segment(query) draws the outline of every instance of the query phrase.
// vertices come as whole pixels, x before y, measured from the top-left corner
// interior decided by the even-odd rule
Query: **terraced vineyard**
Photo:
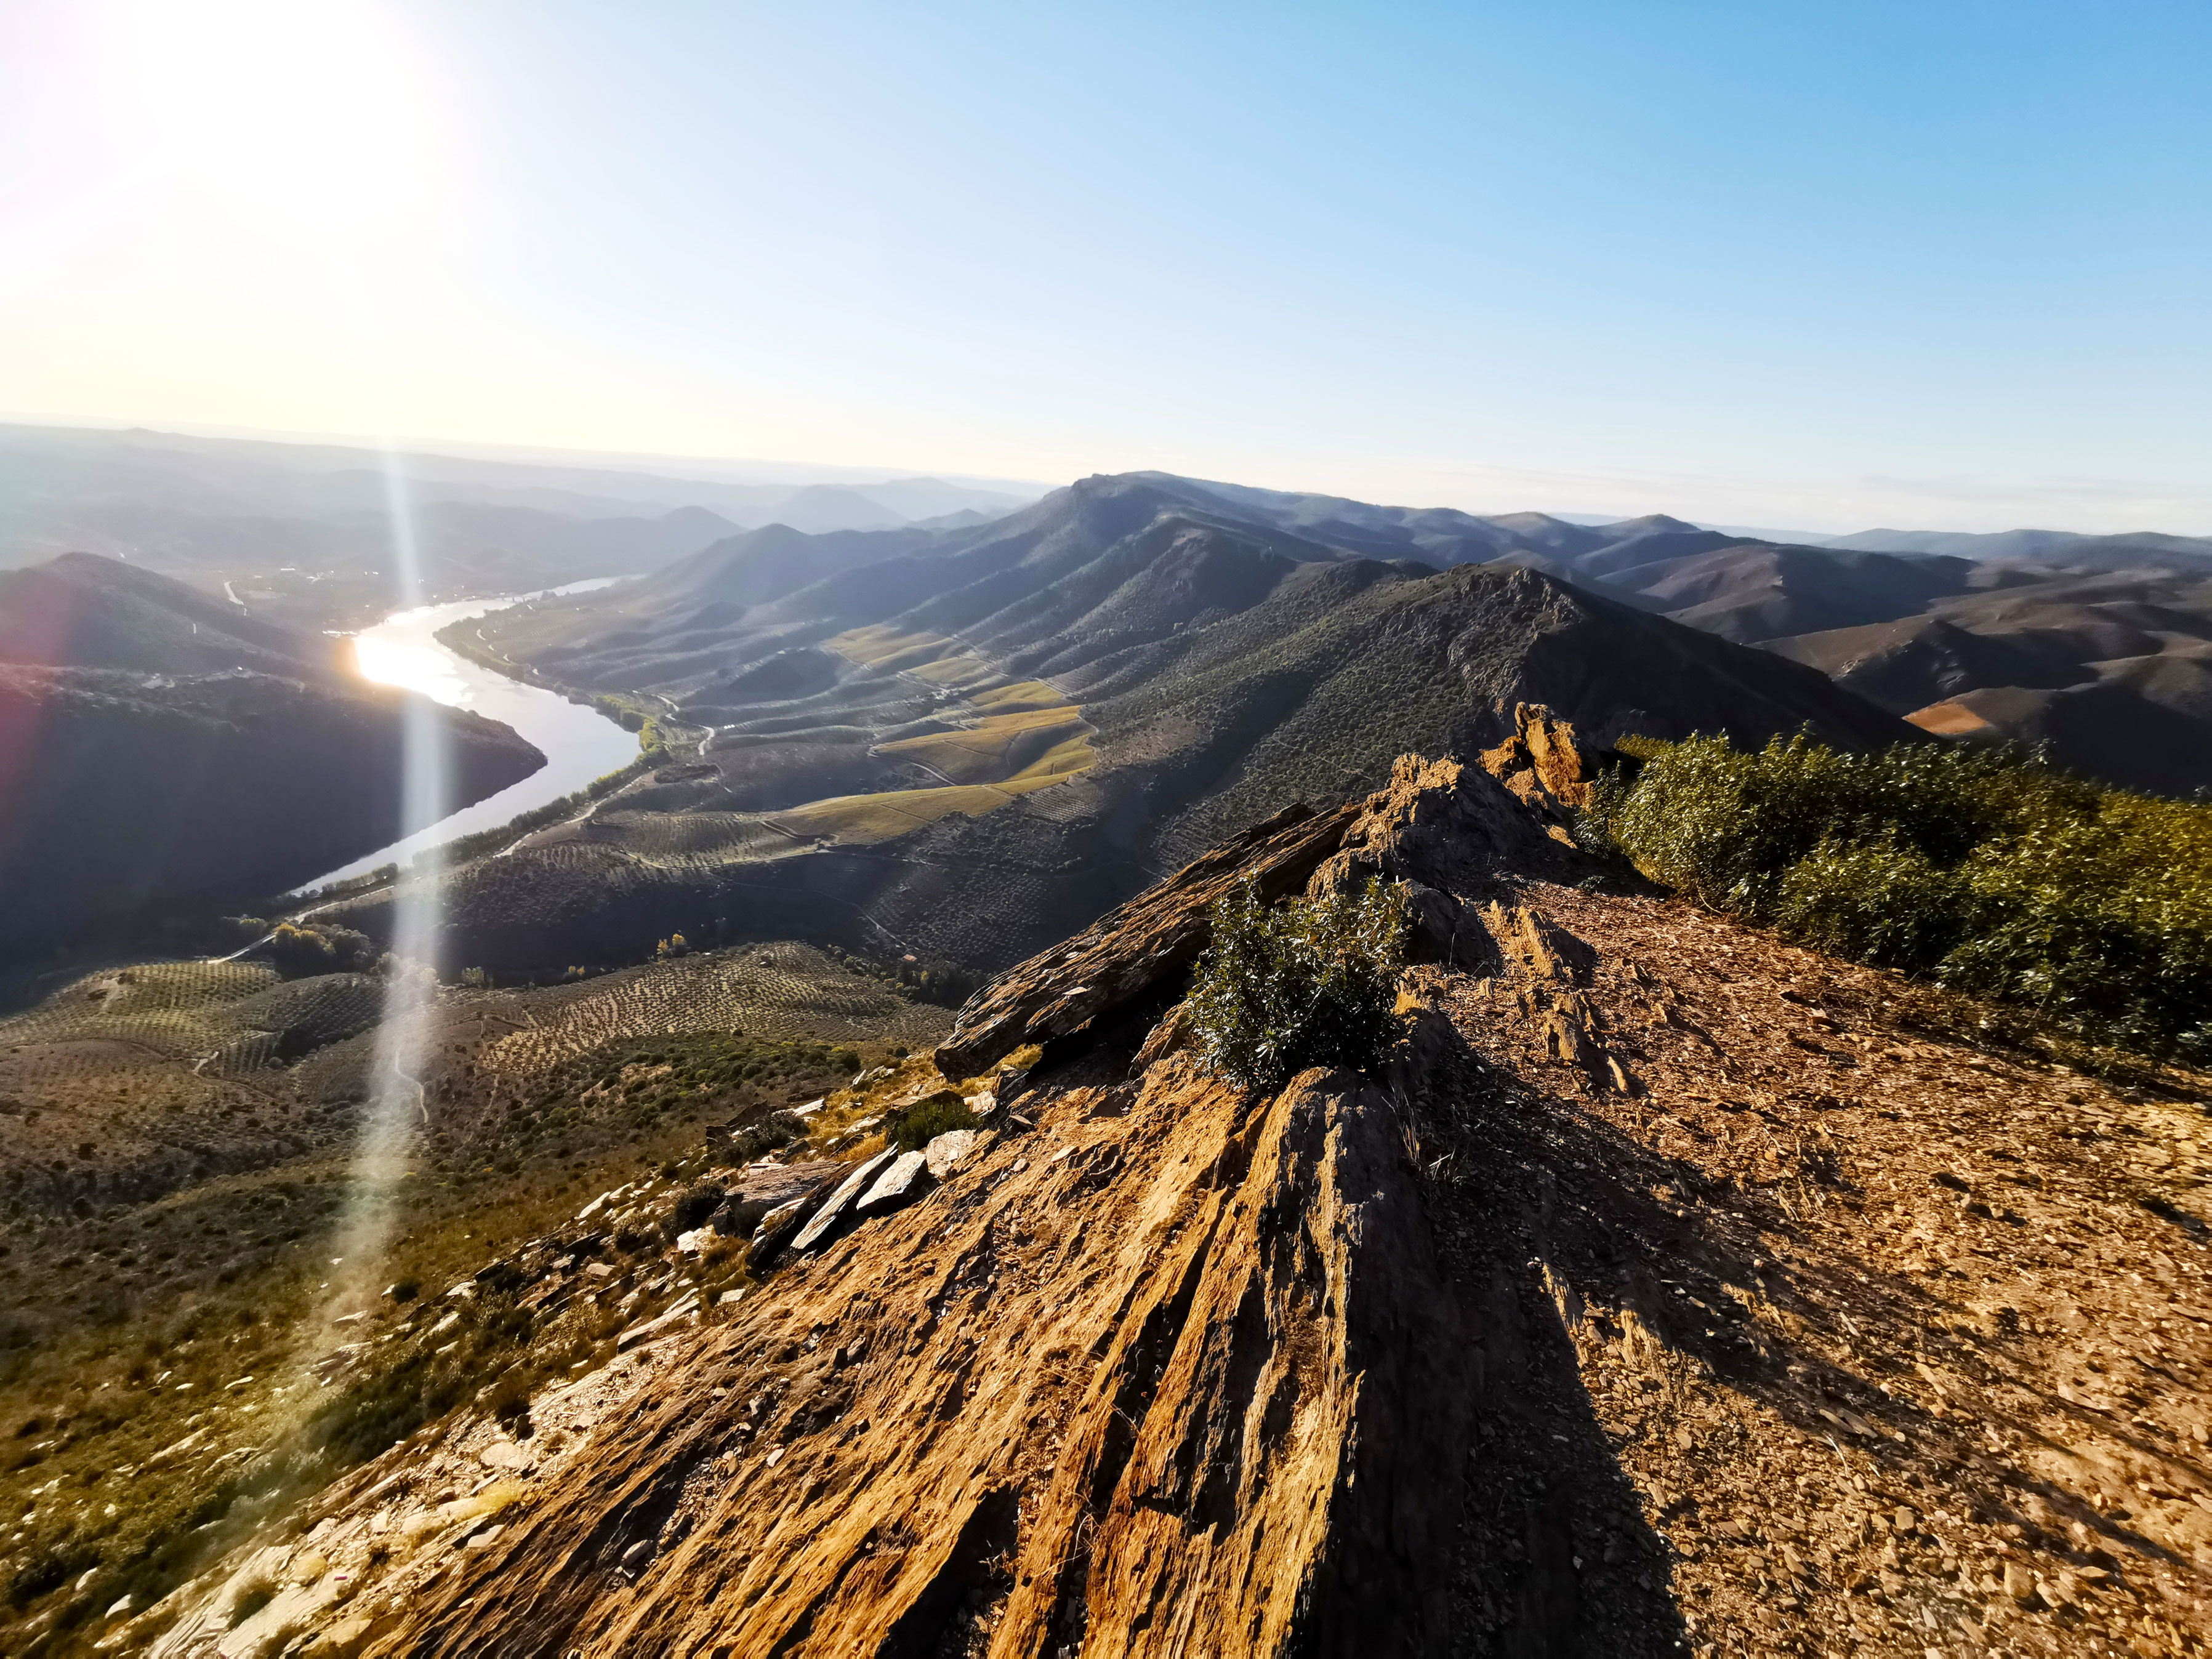
[[[769,815],[763,821],[799,840],[861,845],[896,836],[953,815],[981,816],[1030,793],[1068,781],[1091,768],[1097,759],[1080,708],[1043,680],[989,684],[1004,677],[975,652],[938,635],[871,625],[826,641],[826,647],[857,664],[961,692],[961,706],[937,715],[938,729],[873,744],[871,756],[913,762],[945,781],[941,787],[831,796]]]
[[[140,964],[91,974],[56,991],[34,1008],[0,1022],[0,1049],[17,1051],[38,1045],[88,1041],[128,1042],[167,1057],[205,1055],[246,1028],[237,1012],[242,999],[277,984],[277,974],[265,964],[240,962],[185,961]]]
[[[504,1076],[528,1081],[549,1074],[576,1057],[609,1042],[648,1036],[725,1031],[787,1041],[805,1037],[835,1042],[880,1040],[917,1048],[931,1043],[951,1028],[951,1011],[908,1001],[878,980],[860,975],[811,946],[787,943],[686,958],[614,974],[583,984],[529,994],[526,1003],[533,1023],[489,1046],[481,1065]]]

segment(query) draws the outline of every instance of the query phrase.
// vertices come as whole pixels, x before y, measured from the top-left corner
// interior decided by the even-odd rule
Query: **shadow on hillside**
[[[1426,1082],[1419,1118],[1424,1153],[1435,1172],[1439,1239],[1467,1309],[1478,1429],[1468,1452],[1469,1506],[1456,1576],[1461,1653],[1518,1656],[1678,1652],[1689,1628],[1672,1592],[1669,1547],[1645,1520],[1642,1501],[1587,1389],[1571,1328],[1583,1322],[1584,1346],[1622,1335],[1607,1311],[1629,1310],[1672,1353],[1813,1439],[1869,1457],[1893,1479],[1962,1491],[1984,1524],[2021,1528],[2024,1541],[2063,1566],[2191,1570],[2191,1564],[2127,1524],[2129,1516],[2024,1470],[2000,1447],[1883,1388],[1882,1376],[1910,1377],[1921,1354],[2029,1401],[1997,1422],[2029,1442],[2056,1444],[2037,1422],[2055,1414],[2212,1485],[2212,1472],[2110,1413],[2063,1396],[2031,1367],[2009,1333],[1930,1285],[1868,1270],[1765,1190],[1711,1180],[1536,1083],[1491,1066],[1462,1044]],[[1773,1322],[1756,1321],[1722,1286],[1746,1287],[1814,1328],[1838,1330],[1856,1368],[1779,1337]],[[1670,1482],[1660,1499],[1668,1518],[1706,1506],[1702,1532],[1729,1518],[1714,1495]],[[1925,1611],[1946,1624],[1972,1617],[1965,1597],[1929,1590]],[[1766,1261],[1760,1236],[1784,1238],[1795,1259],[1787,1279]],[[1668,1444],[1669,1471],[1697,1443]],[[2064,1607],[2056,1616],[2070,1628],[2082,1615]]]
[[[1688,1631],[1674,1595],[1669,1551],[1652,1527],[1584,1384],[1560,1291],[1579,1276],[1563,1257],[1558,1237],[1565,1175],[1602,1177],[1610,1150],[1581,1144],[1572,1129],[1515,1111],[1500,1077],[1463,1048],[1446,1056],[1422,1085],[1422,1152],[1432,1171],[1439,1252],[1459,1294],[1470,1345],[1464,1361],[1473,1397],[1462,1544],[1453,1571],[1455,1653],[1513,1659],[1686,1652]],[[1625,1190],[1601,1201],[1628,1202]]]

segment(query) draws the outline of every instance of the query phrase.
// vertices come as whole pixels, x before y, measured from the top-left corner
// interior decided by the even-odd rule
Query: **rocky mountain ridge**
[[[1544,804],[1580,784],[1576,735],[1529,709],[1486,766],[1404,759],[1384,789],[1338,814],[1284,815],[979,996],[937,1054],[866,1079],[770,1167],[800,1168],[830,1143],[857,1173],[881,1157],[858,1114],[950,1085],[981,1109],[983,1131],[910,1202],[826,1228],[786,1263],[632,1328],[620,1358],[532,1400],[519,1433],[467,1413],[410,1438],[161,1609],[118,1613],[113,1637],[162,1652],[848,1654],[1850,1651],[2192,1651],[2212,1610],[2212,1473],[2203,1453],[2212,1336],[2191,1312],[2211,1264],[2194,1218],[2209,1079],[2165,1070],[2118,1089],[1978,1036],[1972,1011],[1605,878],[1555,835]],[[1401,983],[1401,1042],[1376,1077],[1309,1071],[1277,1093],[1233,1090],[1196,1068],[1173,1016],[1190,919],[1240,866],[1317,891],[1381,873],[1422,884],[1420,952]],[[525,1276],[592,1295],[567,1238],[531,1255]],[[598,1228],[634,1199],[618,1192],[577,1219]]]

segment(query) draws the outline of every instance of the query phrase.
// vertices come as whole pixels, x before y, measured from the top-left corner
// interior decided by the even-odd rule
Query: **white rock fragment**
[[[921,1151],[898,1155],[854,1206],[856,1214],[865,1217],[890,1213],[918,1198],[934,1183],[927,1166],[927,1156]]]
[[[699,1297],[689,1293],[666,1312],[622,1332],[617,1340],[617,1353],[625,1352],[670,1333],[679,1324],[695,1319],[700,1310]]]
[[[924,1149],[927,1171],[932,1177],[941,1180],[969,1155],[981,1137],[980,1132],[972,1130],[954,1130],[933,1137]]]
[[[827,1238],[849,1211],[861,1193],[867,1189],[896,1158],[897,1153],[888,1150],[862,1163],[841,1183],[792,1243],[793,1251],[804,1251]]]

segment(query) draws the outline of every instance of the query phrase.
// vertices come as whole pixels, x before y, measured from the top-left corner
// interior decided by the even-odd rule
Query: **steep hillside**
[[[406,1366],[516,1323],[561,1355],[580,1328],[611,1334],[573,1365],[518,1359],[523,1395],[454,1410],[239,1545],[155,1607],[109,1610],[113,1639],[184,1656],[301,1639],[355,1654],[1571,1655],[2194,1652],[2212,1626],[2203,1566],[2212,1556],[2199,1132],[2212,1078],[2148,1068],[2119,1091],[1993,1039],[1980,1011],[1601,880],[1521,801],[1479,769],[1406,759],[1366,801],[1261,825],[971,1002],[938,1060],[867,1073],[824,1101],[804,1142],[681,1191],[623,1187],[494,1254],[429,1308],[368,1313],[345,1364]],[[1273,891],[1336,891],[1374,872],[1423,883],[1422,963],[1399,980],[1399,1042],[1373,1075],[1310,1069],[1279,1091],[1237,1090],[1198,1067],[1177,1004],[1212,894],[1248,870]],[[951,1087],[981,1120],[899,1160],[884,1136]],[[615,1231],[654,1240],[618,1265],[605,1254]]]
[[[448,785],[456,805],[478,800],[536,771],[545,757],[503,725],[363,682],[342,665],[337,641],[283,629],[171,580],[86,554],[0,579],[0,875],[12,897],[0,915],[0,951],[18,957],[107,927],[278,892],[401,836],[403,757],[411,724],[445,744]]]
[[[1962,560],[1774,546],[1753,542],[1619,568],[1604,574],[1605,581],[1638,595],[1648,604],[1677,621],[1747,643],[1762,642],[1786,635],[1885,621],[1920,610],[1936,599],[1965,592],[1974,567]]]
[[[399,1180],[362,1148],[380,1133],[378,1019],[389,987],[374,975],[330,973],[284,980],[261,961],[137,961],[78,977],[0,1022],[0,1445],[9,1534],[0,1543],[0,1652],[76,1652],[112,1632],[98,1616],[127,1596],[141,1610],[303,1496],[476,1392],[485,1368],[519,1358],[514,1322],[458,1345],[441,1334],[428,1369],[380,1341],[391,1314],[419,1316],[426,1330],[464,1299],[439,1292],[612,1188],[672,1203],[729,1129],[811,1102],[944,1035],[951,1015],[804,945],[763,942],[539,990],[446,988],[433,1000],[415,1061]],[[629,1320],[612,1305],[641,1282],[611,1238],[592,1282],[622,1285],[601,1316],[538,1334],[562,1369],[614,1340]],[[665,1235],[616,1229],[653,1281]],[[365,1396],[381,1410],[363,1423],[343,1407]],[[255,1462],[280,1437],[288,1451]]]
[[[1996,567],[1999,583],[1988,590],[1936,600],[1925,611],[1884,624],[1814,633],[1767,641],[1767,648],[1811,665],[1931,732],[1980,740],[2047,744],[2062,764],[2130,787],[2179,794],[2212,784],[2212,581],[2144,570],[2114,574],[2037,573],[2032,580],[2006,580],[2016,568]]]
[[[240,670],[336,684],[350,678],[350,653],[344,642],[285,628],[168,577],[93,555],[73,552],[34,568],[0,574],[0,662],[27,666],[128,671],[144,675],[217,673]]]

